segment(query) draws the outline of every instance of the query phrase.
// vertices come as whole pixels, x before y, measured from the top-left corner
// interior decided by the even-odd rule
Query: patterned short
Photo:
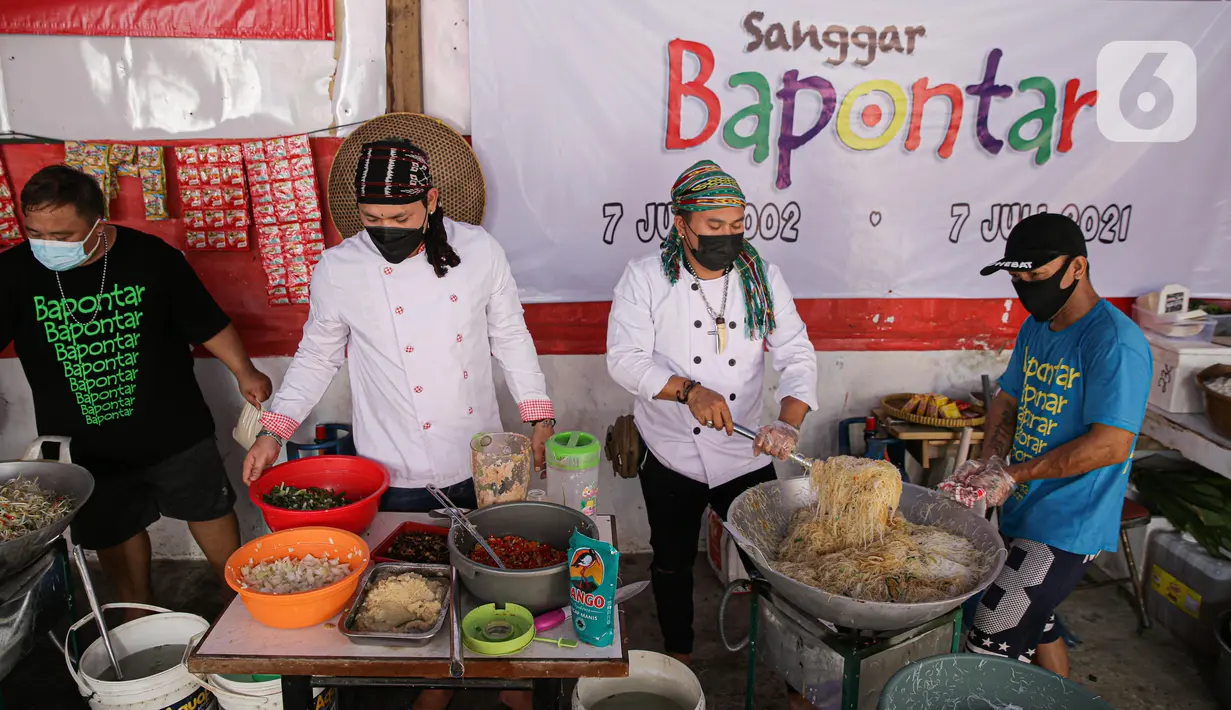
[[[967,651],[1012,658],[1025,662],[1032,662],[1038,645],[1053,642],[1060,637],[1055,621],[1054,610],[1082,580],[1087,565],[1096,555],[1073,554],[1032,540],[1005,538],[1008,554],[1002,571],[981,597],[967,644]]]

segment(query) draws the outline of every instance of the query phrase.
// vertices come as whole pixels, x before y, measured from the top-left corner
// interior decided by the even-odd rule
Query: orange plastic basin
[[[356,588],[369,559],[369,547],[362,538],[345,530],[323,527],[303,527],[271,533],[241,546],[226,562],[225,581],[231,589],[235,590],[251,615],[258,621],[268,626],[289,629],[302,628],[323,623],[340,613]],[[243,588],[239,582],[243,566],[289,557],[301,559],[308,554],[318,557],[326,556],[350,563],[352,572],[343,579],[318,589],[300,593],[280,594],[265,593]]]

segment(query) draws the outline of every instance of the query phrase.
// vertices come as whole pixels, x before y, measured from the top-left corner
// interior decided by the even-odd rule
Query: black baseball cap
[[[1061,256],[1088,256],[1084,235],[1077,223],[1064,215],[1044,212],[1035,214],[1020,221],[1011,231],[1007,240],[1004,258],[982,269],[981,275],[986,276],[999,271],[1024,272],[1038,268]]]

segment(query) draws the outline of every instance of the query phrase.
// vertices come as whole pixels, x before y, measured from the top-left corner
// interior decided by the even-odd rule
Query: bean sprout
[[[0,484],[0,542],[7,542],[52,525],[69,515],[73,510],[74,502],[71,497],[57,494],[43,489],[37,483],[37,478],[29,479],[19,477]]]

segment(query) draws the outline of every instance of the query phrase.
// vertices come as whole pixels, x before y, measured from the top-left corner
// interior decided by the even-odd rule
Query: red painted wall
[[[1010,347],[1025,313],[1016,302],[1006,322],[1003,299],[806,299],[796,302],[818,350],[901,350],[998,349]],[[307,306],[268,306],[264,289],[264,276],[257,252],[190,252],[187,257],[217,301],[232,318],[252,356],[288,356],[294,353],[307,312]],[[541,354],[600,354],[605,352],[606,320],[610,303],[527,304],[526,319]],[[153,223],[144,219],[140,188],[135,179],[121,177],[119,197],[111,204],[113,221],[157,235],[178,248],[184,249],[184,231],[177,191],[172,187],[168,206],[173,219]],[[64,148],[57,144],[4,144],[0,152],[16,192],[40,167],[62,161]],[[341,139],[319,138],[312,141],[319,185],[323,191]],[[328,219],[324,220],[327,247],[337,244],[341,238]],[[167,175],[174,175],[173,152],[169,151]],[[1128,299],[1118,299],[1116,304],[1127,309]]]
[[[0,0],[0,33],[17,34],[105,36],[303,40],[334,40],[334,0]]]

